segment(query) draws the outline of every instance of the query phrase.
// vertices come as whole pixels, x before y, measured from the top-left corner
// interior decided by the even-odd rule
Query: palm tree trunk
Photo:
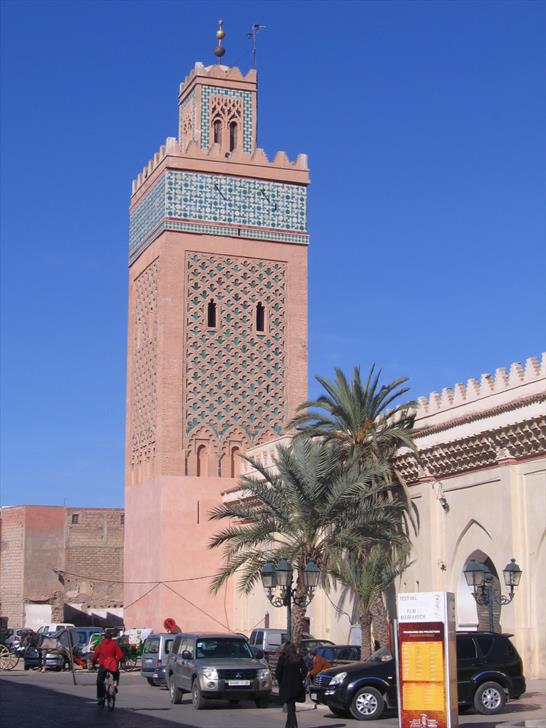
[[[288,638],[299,648],[303,635],[304,619],[306,615],[306,607],[298,605],[295,601],[292,606],[292,633]],[[306,595],[306,590],[303,582],[303,578],[298,574],[296,585],[295,598],[303,600]]]
[[[361,660],[365,660],[370,656],[372,651],[371,646],[371,615],[369,611],[362,611],[359,620],[361,628]]]
[[[374,639],[379,643],[379,647],[387,647],[389,643],[389,628],[388,617],[384,602],[382,593],[378,592],[373,597],[370,603],[370,612],[372,619],[373,631]]]

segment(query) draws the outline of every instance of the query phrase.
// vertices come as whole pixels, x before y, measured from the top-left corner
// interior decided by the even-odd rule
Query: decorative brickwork
[[[180,120],[179,137],[185,146],[196,137],[195,120],[195,93],[191,92],[183,101],[180,108]]]
[[[185,417],[186,441],[189,448],[195,440],[215,440],[211,444],[218,457],[226,453],[226,442],[233,440],[234,446],[261,441],[267,437],[281,432],[286,414],[285,399],[286,265],[282,262],[189,252],[186,257],[186,326]],[[216,305],[217,325],[213,328],[207,327],[207,307],[211,301]],[[265,308],[264,331],[256,331],[256,313],[259,303]]]
[[[248,91],[203,85],[201,93],[201,146],[206,149],[211,143],[210,133],[212,122],[219,112],[224,119],[235,113],[238,114],[237,119],[240,119],[242,110],[243,124],[243,151],[248,152],[252,151],[253,145],[253,139],[252,120],[253,116],[252,101],[252,94]]]
[[[157,317],[159,260],[155,259],[136,280],[134,288],[135,302],[134,364],[131,425],[132,465],[152,459],[155,451],[157,404]]]

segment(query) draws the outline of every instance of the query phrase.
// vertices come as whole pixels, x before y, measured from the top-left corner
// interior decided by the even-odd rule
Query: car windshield
[[[387,647],[382,647],[377,650],[373,652],[367,660],[368,661],[378,662],[381,661],[387,661],[392,659],[392,655],[390,651]]]
[[[252,658],[253,656],[248,643],[244,640],[240,639],[218,638],[207,638],[205,639],[198,639],[196,645],[196,654],[197,658]]]

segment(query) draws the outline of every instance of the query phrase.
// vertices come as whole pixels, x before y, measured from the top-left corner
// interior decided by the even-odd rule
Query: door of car
[[[458,698],[459,702],[468,703],[472,700],[474,686],[472,678],[478,667],[478,657],[475,643],[472,635],[457,635],[456,640],[457,662]]]
[[[192,675],[195,656],[195,639],[188,637],[182,640],[176,662],[177,676],[177,686],[181,689],[188,692],[191,690]]]

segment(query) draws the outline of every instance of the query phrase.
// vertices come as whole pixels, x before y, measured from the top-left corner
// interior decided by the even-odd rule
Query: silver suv
[[[203,633],[182,633],[176,637],[169,655],[167,667],[167,680],[172,704],[180,703],[184,693],[191,693],[193,707],[198,710],[204,707],[208,699],[225,699],[237,704],[241,699],[254,700],[258,708],[267,706],[272,687],[271,674],[265,661],[254,658],[247,640],[239,634]]]

